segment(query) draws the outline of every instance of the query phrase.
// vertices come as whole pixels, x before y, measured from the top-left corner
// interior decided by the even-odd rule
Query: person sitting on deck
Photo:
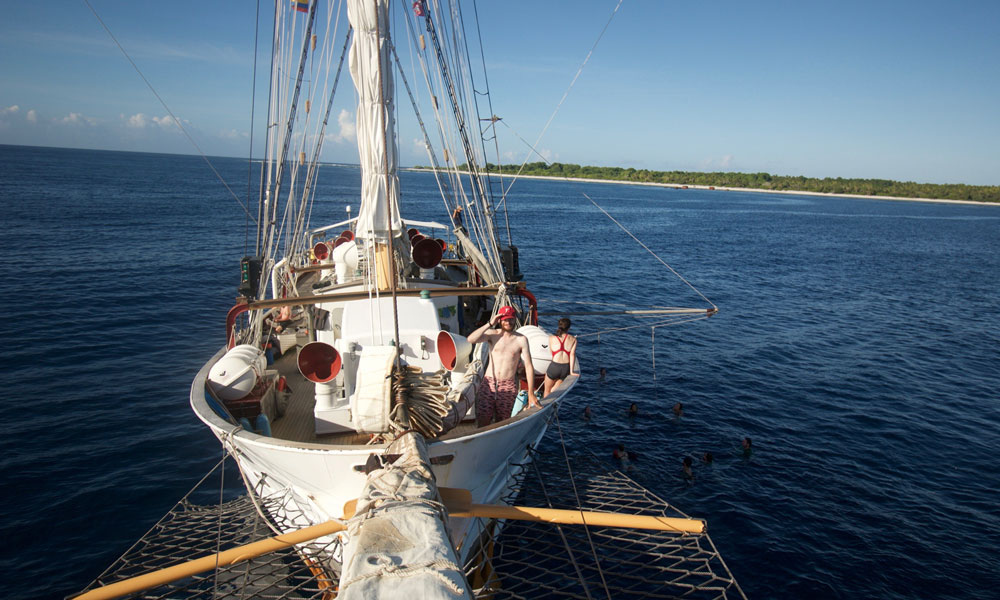
[[[491,347],[487,372],[477,392],[476,398],[477,410],[477,426],[481,427],[510,418],[512,408],[518,392],[518,367],[521,361],[526,365],[526,371],[533,373],[529,345],[526,337],[514,331],[516,325],[515,312],[511,306],[503,306],[488,323],[471,333],[467,339],[472,345],[486,340]],[[540,403],[535,399],[533,377],[526,377],[529,408],[540,408]],[[496,324],[500,325],[500,330],[492,329]]]
[[[274,333],[282,333],[287,327],[293,323],[292,308],[291,306],[284,306],[276,313],[272,310],[269,315],[265,318],[264,323],[265,328],[272,325]]]
[[[571,323],[569,318],[561,318],[558,322],[558,327],[555,335],[549,336],[549,347],[552,351],[552,358],[545,376],[543,398],[547,396],[560,386],[567,376],[578,374],[571,371],[576,359],[575,353],[577,342],[576,338],[568,333]]]

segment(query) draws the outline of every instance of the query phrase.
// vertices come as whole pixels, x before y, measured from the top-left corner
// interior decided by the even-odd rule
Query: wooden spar
[[[543,508],[496,505],[470,504],[468,511],[453,511],[448,514],[452,517],[476,517],[502,519],[509,519],[558,524],[575,524],[592,526],[658,530],[688,533],[704,533],[706,522],[696,519],[675,518],[647,515],[635,515],[589,511],[551,509]]]
[[[343,530],[346,524],[335,520],[322,523],[221,552],[117,582],[89,591],[74,598],[74,600],[106,600],[127,595],[166,584],[223,566],[231,565]]]
[[[705,521],[697,519],[676,518],[648,515],[633,515],[603,512],[476,504],[471,503],[471,492],[462,488],[442,488],[437,489],[451,517],[473,517],[522,520],[558,524],[580,524],[592,526],[645,529],[689,533],[704,533]],[[72,600],[109,600],[166,584],[219,567],[231,565],[343,530],[347,526],[341,521],[329,521],[220,552],[94,589],[77,596]],[[357,501],[350,500],[344,506],[344,520],[354,517]]]
[[[706,309],[696,308],[670,308],[668,309],[631,309],[612,311],[587,311],[565,312],[538,312],[539,316],[598,316],[621,315],[647,315],[670,314],[700,314],[704,313],[708,316],[712,316],[719,311],[715,308]]]
[[[319,304],[325,302],[360,300],[369,298],[374,294],[367,291],[353,291],[320,295],[292,297],[277,299],[259,300],[250,302],[247,306],[248,310],[275,308],[286,306],[299,306]],[[397,296],[418,296],[425,291],[432,297],[459,296],[493,296],[497,294],[498,287],[442,287],[438,288],[420,288],[398,289]]]
[[[665,517],[652,515],[636,515],[578,510],[569,510],[497,505],[475,504],[471,503],[471,493],[465,489],[440,487],[438,491],[450,517],[473,517],[520,520],[535,522],[559,524],[574,524],[594,526],[657,530],[690,533],[705,533],[705,521],[698,519]],[[344,504],[344,519],[350,519],[354,515],[356,508],[356,500],[351,500]]]

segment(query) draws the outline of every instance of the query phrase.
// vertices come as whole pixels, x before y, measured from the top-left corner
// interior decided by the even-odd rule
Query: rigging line
[[[272,243],[277,247],[277,235],[274,229],[274,223],[277,218],[277,209],[281,194],[280,190],[292,137],[294,124],[296,117],[303,76],[309,53],[310,39],[313,28],[318,2],[313,2],[309,8],[309,14],[303,29],[302,46],[294,88],[290,101],[286,125],[283,132],[282,145],[274,183],[271,212],[268,216],[268,232],[265,247],[270,247]],[[289,185],[289,198],[294,188],[297,166],[293,166],[293,171]],[[293,56],[290,49],[288,55],[289,67]]]
[[[593,336],[599,336],[603,333],[622,331],[645,327],[655,328],[668,326],[672,326],[709,318],[708,314],[696,317],[677,319],[671,319],[652,325],[646,323],[623,327],[606,329],[595,332],[576,334],[576,338],[581,338]]]
[[[490,117],[494,116],[490,92],[488,76],[485,66],[485,57],[479,20],[477,3],[473,1],[473,12],[479,45],[485,91],[482,95],[486,97]],[[490,202],[496,211],[496,202],[493,196],[493,189],[489,171],[484,164],[484,177],[486,181],[486,193],[490,198]],[[473,92],[472,97],[476,117],[480,118],[479,106],[474,79],[471,83]],[[513,244],[506,206],[504,208],[505,226],[508,244]],[[466,53],[466,57],[469,67],[470,79],[472,79],[472,62],[469,53],[467,36],[463,36]],[[480,126],[479,130],[480,138],[480,144],[483,154],[483,162],[486,163],[486,140],[483,135],[483,130]],[[498,163],[500,162],[498,144],[494,134],[493,140],[496,147]],[[464,21],[461,10],[461,3],[457,4],[460,18]]]
[[[593,53],[603,37],[623,2],[625,0],[618,0],[618,2],[609,18],[568,87],[540,133],[533,146],[537,146],[544,135],[571,91],[582,71],[590,59]],[[528,161],[528,157],[526,157],[510,185],[505,190],[503,196],[506,197],[507,193],[516,180],[520,175]]]
[[[256,98],[257,59],[259,34],[260,0],[258,0],[255,13],[254,57],[252,72],[251,110],[249,134],[247,195],[248,207],[252,189],[253,151],[253,141]],[[244,256],[248,254],[250,222],[249,217],[245,222]]]
[[[271,55],[271,62],[269,72],[268,102],[265,117],[265,125],[264,154],[262,158],[258,186],[257,208],[258,218],[255,248],[255,254],[261,254],[264,232],[262,225],[266,202],[269,197],[267,191],[270,185],[271,163],[270,157],[274,155],[270,150],[273,137],[271,125],[273,108],[275,104],[274,91],[276,63],[274,59],[277,54],[278,5],[276,5],[271,30],[272,34]]]
[[[396,252],[393,236],[392,217],[393,219],[392,186],[389,163],[389,121],[393,116],[385,103],[385,88],[387,83],[384,77],[392,77],[392,65],[388,65],[388,76],[383,71],[383,62],[389,63],[389,56],[383,57],[383,52],[381,40],[381,29],[385,27],[385,36],[386,42],[391,44],[388,28],[389,24],[380,25],[380,0],[372,0],[374,8],[376,39],[376,50],[380,112],[382,117],[383,155],[383,164],[385,168],[385,186],[387,213],[388,237],[388,257],[390,270],[392,302],[393,306],[395,353],[395,363],[396,369],[401,368],[401,357],[402,351],[399,330],[399,316],[397,295],[398,279],[397,265],[395,256]]]
[[[435,92],[435,84],[441,88],[446,88],[443,74],[448,72],[441,69],[435,70],[433,74],[428,71],[428,50],[421,44],[421,50],[416,52],[428,90],[432,97],[433,114],[437,123],[442,146],[445,152],[446,164],[445,169],[435,168],[435,177],[442,192],[448,191],[457,206],[461,205],[466,209],[465,220],[471,238],[477,245],[486,248],[487,255],[496,262],[495,269],[499,269],[499,257],[491,254],[489,250],[494,244],[481,242],[489,239],[486,229],[489,216],[485,214],[477,215],[483,208],[480,203],[470,201],[463,185],[457,163],[447,160],[450,148],[452,156],[457,156],[450,138],[456,134],[451,132],[451,122],[443,120],[441,105],[437,100],[438,96]],[[412,42],[417,44],[417,35],[410,20],[406,19],[407,29]],[[439,46],[432,44],[440,63],[444,56]],[[433,9],[440,15],[440,5],[434,5]],[[428,148],[429,153],[433,152],[433,148]],[[445,177],[440,176],[443,170]],[[407,3],[403,0],[404,8]]]
[[[555,524],[555,529],[559,534],[565,550],[577,574],[581,587],[585,594],[588,600],[593,600],[589,590],[589,587],[578,563],[560,524]],[[534,456],[531,456],[531,463],[537,476],[542,493],[549,508],[554,508],[545,486],[544,478],[538,466]],[[537,454],[537,450],[528,448],[530,453]]]
[[[604,209],[585,193],[581,192],[582,195],[624,231],[634,240],[662,264],[690,288],[715,309],[718,307],[713,303],[703,294],[668,264],[664,261],[654,252]]]
[[[213,592],[218,590],[219,583],[218,579],[219,571],[219,554],[221,551],[221,540],[223,515],[222,511],[224,494],[225,478],[225,469],[224,462],[228,453],[224,445],[222,451],[222,456],[223,467],[220,472],[219,500],[218,509],[218,521],[216,545],[216,558],[215,567],[213,570]]]
[[[352,27],[348,26],[340,59],[330,94],[323,121],[318,131],[317,139],[305,180],[304,200],[300,208],[299,216],[296,222],[296,228],[300,225],[304,228],[307,209],[311,217],[311,211],[315,194],[315,182],[318,178],[319,162],[325,137],[325,132],[327,127],[339,82],[340,77],[349,46],[353,31]]]
[[[224,465],[225,457],[223,460],[217,463],[180,499],[168,513],[153,525],[126,550],[119,557],[119,558],[103,571],[94,581],[101,581],[110,573],[112,568],[135,550],[163,523],[173,510],[183,503],[219,468]]]
[[[606,211],[584,192],[580,193],[645,249],[662,264],[710,305],[717,310],[717,306],[668,264],[664,261],[650,249],[640,240]],[[551,165],[552,163],[542,155],[512,128],[506,122],[501,121],[505,126],[513,132],[516,137],[529,146],[530,150],[539,156],[546,164]],[[564,176],[564,180],[568,181],[571,179]],[[503,199],[506,200],[506,192]],[[521,165],[523,167],[527,161]]]
[[[652,369],[652,375],[653,381],[656,381],[655,345],[655,327],[651,327],[651,347]]]
[[[622,308],[626,308],[630,305],[622,303],[613,303],[589,301],[577,300],[564,300],[547,298],[543,301],[547,303],[574,304],[615,307]],[[674,307],[658,305],[650,305],[646,308],[653,309],[674,309],[679,307]]]
[[[181,131],[198,152],[201,157],[216,176],[222,184],[244,211],[248,218],[252,219],[248,208],[233,191],[202,150],[164,101],[102,19],[88,0],[84,0],[98,21],[140,77],[167,112]]]
[[[590,533],[590,527],[586,524],[586,520],[583,513],[583,507],[579,495],[571,465],[561,427],[561,423],[558,416],[558,407],[557,405],[554,416],[560,438],[560,444],[568,472],[570,476],[569,478],[574,494],[576,506],[580,512],[581,519],[584,524],[584,530],[590,546],[592,555],[604,588],[609,600],[611,600],[610,592],[597,554],[595,545]]]
[[[487,233],[489,244],[484,244],[487,254],[500,265],[500,259],[495,247],[499,246],[494,223],[492,219],[493,207],[482,189],[479,171],[475,162],[476,156],[468,136],[468,129],[463,111],[464,103],[458,98],[462,91],[458,87],[448,66],[445,50],[434,23],[428,14],[425,20],[431,43],[437,54],[443,85],[450,101],[466,160],[472,194],[481,204],[487,227]],[[441,17],[442,26],[447,28],[447,22]],[[460,60],[455,58],[456,65],[461,66]],[[443,41],[448,42],[446,36]],[[453,53],[458,52],[452,48]]]
[[[507,127],[510,132],[529,148],[528,158],[530,158],[531,153],[537,154],[547,165],[551,165],[550,161],[543,156],[526,140],[514,129],[502,119],[498,119],[500,123]],[[501,202],[506,212],[506,203],[507,194],[513,185],[513,180],[509,186],[503,190]],[[503,176],[501,172],[501,187],[503,187]],[[527,157],[524,164],[522,164],[522,170],[527,161]],[[500,161],[498,156],[498,167]],[[517,174],[520,175],[520,169]]]

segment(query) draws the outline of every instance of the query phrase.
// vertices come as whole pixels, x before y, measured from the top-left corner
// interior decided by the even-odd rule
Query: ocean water
[[[704,306],[703,301],[598,211],[582,193],[600,204],[721,308],[711,319],[651,331],[649,327],[580,338],[584,378],[561,410],[559,424],[573,454],[591,451],[608,460],[615,444],[624,443],[639,456],[631,476],[690,515],[706,518],[714,541],[749,598],[996,598],[1000,584],[1000,206],[974,206],[520,180],[508,200],[511,232],[521,252],[521,268],[545,310],[559,311],[571,300],[595,307],[605,304]],[[245,212],[199,157],[0,146],[3,228],[0,291],[6,318],[0,448],[3,597],[56,599],[81,589],[122,553],[222,457],[220,446],[188,409],[189,381],[223,341],[225,314],[233,301],[246,237]],[[345,205],[357,206],[357,168],[324,167],[313,221],[341,220]],[[430,174],[401,173],[407,218],[442,217]],[[247,197],[248,161],[218,158],[211,161],[238,196]],[[591,317],[574,319],[573,332],[582,335],[648,321]],[[693,484],[680,478],[680,459],[710,451],[717,457],[711,467],[696,462]],[[743,437],[752,437],[755,451],[746,459],[738,447]],[[555,425],[542,450],[559,451]],[[632,419],[624,411],[634,401],[641,412]],[[588,423],[579,416],[588,404],[595,415]],[[669,411],[674,402],[684,403],[683,417]]]

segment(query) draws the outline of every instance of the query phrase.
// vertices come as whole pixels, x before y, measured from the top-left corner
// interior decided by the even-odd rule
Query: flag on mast
[[[292,3],[296,11],[306,13],[304,12],[308,12],[309,6],[309,0],[291,0]]]

